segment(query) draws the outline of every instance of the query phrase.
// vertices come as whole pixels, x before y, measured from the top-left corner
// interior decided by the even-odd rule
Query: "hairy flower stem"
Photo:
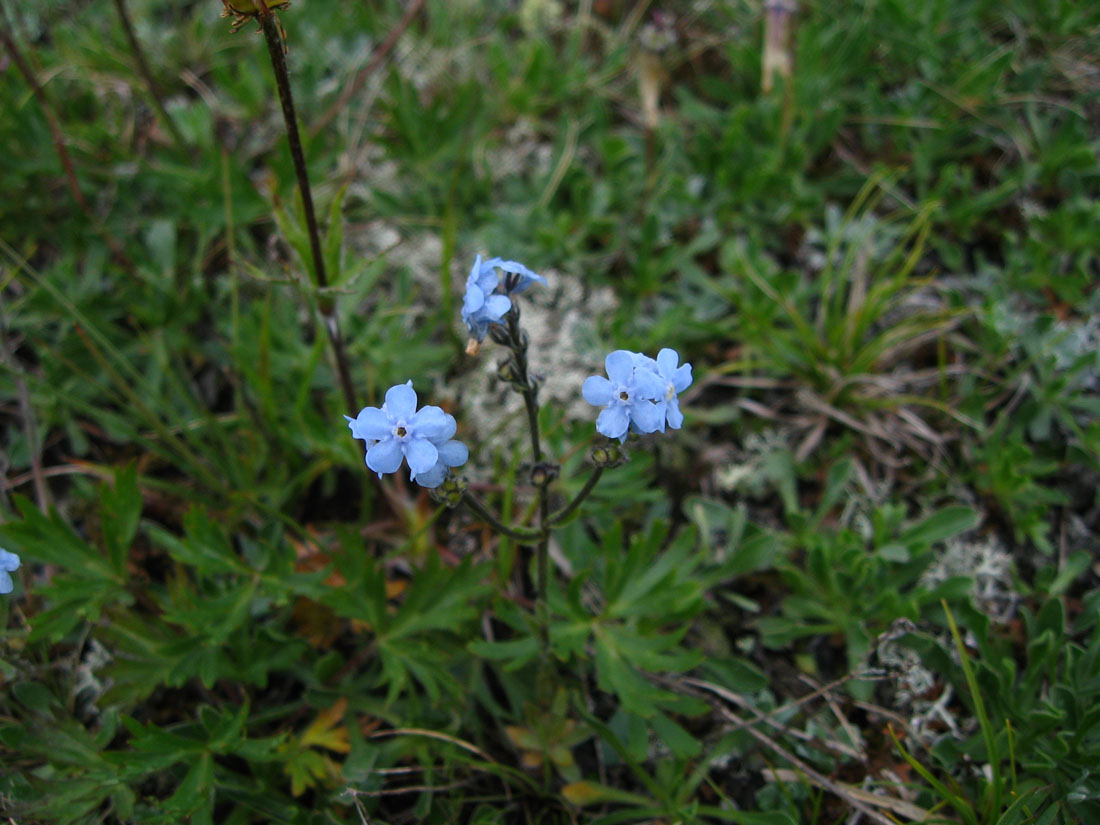
[[[259,0],[259,21],[266,40],[278,90],[287,133],[288,141],[303,205],[317,286],[323,290],[328,286],[320,238],[291,90],[283,42],[278,22],[274,14],[263,1]],[[334,353],[340,383],[348,410],[354,413],[358,407],[333,299],[326,295],[320,295],[319,306]]]
[[[515,371],[515,385],[523,395],[527,416],[534,466],[540,464],[542,460],[538,415],[539,408],[537,396],[539,386],[530,378],[526,354],[527,343],[519,324],[519,309],[513,299],[513,306],[506,319]],[[536,618],[544,662],[548,662],[550,646],[549,633],[549,611],[548,602],[550,514],[549,509],[549,478],[537,485],[540,533],[536,550]]]
[[[164,106],[162,93],[153,75],[142,47],[136,36],[129,13],[124,0],[114,0],[115,6],[128,42],[139,72],[147,86],[155,109],[177,145],[181,149],[186,148],[186,142],[177,125]]]
[[[595,487],[602,475],[604,467],[597,467],[577,494],[567,505],[550,516],[549,521],[550,525],[555,525],[561,523],[571,515],[589,495]]]
[[[541,537],[541,531],[517,529],[506,525],[489,510],[486,505],[471,492],[467,489],[463,494],[463,500],[474,513],[500,533],[523,543],[529,543]]]

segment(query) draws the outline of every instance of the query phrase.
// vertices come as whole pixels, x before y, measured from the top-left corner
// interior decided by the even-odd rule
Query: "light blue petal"
[[[411,478],[421,487],[433,489],[437,487],[443,482],[447,471],[445,466],[441,462],[437,462],[431,469],[423,473],[415,473],[411,474]]]
[[[646,370],[644,371],[658,372],[658,365],[656,360],[649,356],[639,353],[632,353],[635,369],[637,371]]]
[[[478,279],[478,284],[485,293],[487,295],[493,292],[499,284],[499,276],[495,269],[501,262],[501,258],[492,258],[480,264]]]
[[[416,411],[417,396],[411,385],[411,380],[406,384],[400,384],[392,387],[386,392],[384,410],[394,422],[401,419],[410,420]]]
[[[415,437],[423,438],[435,443],[440,443],[448,440],[456,433],[457,426],[454,418],[446,413],[438,406],[429,405],[420,409],[409,421],[409,432]]]
[[[599,415],[596,422],[597,432],[609,438],[619,438],[625,435],[629,426],[630,419],[624,407],[619,404],[605,409]]]
[[[482,266],[482,259],[480,254],[477,254],[473,265],[468,276],[467,283],[476,283],[481,274]]]
[[[20,558],[17,554],[1,549],[0,550],[0,570],[12,572],[19,568],[21,563]]]
[[[676,369],[679,362],[679,355],[675,350],[668,348],[662,348],[659,353],[656,360],[659,374],[667,380],[670,380]]]
[[[451,440],[438,447],[439,459],[437,459],[448,467],[457,467],[465,464],[469,456],[469,450],[465,444],[456,440]]]
[[[425,438],[415,437],[404,443],[405,455],[412,473],[426,473],[435,465],[438,458],[437,448]]]
[[[629,385],[634,372],[634,354],[625,350],[616,350],[608,355],[605,360],[605,368],[608,376],[613,383],[619,385]]]
[[[520,293],[526,290],[534,283],[539,283],[543,285],[547,285],[546,278],[534,272],[519,262],[513,261],[500,261],[497,265],[502,271],[520,276],[517,280],[513,293]]]
[[[490,320],[498,320],[511,310],[511,299],[504,295],[496,294],[489,297],[486,302],[485,313]]]
[[[10,594],[13,590],[13,582],[11,576],[6,571],[0,570],[0,594]]]
[[[394,423],[388,415],[380,409],[373,407],[367,407],[362,409],[356,419],[349,424],[354,438],[366,440],[381,440],[391,437]]]
[[[613,395],[613,388],[611,382],[607,379],[601,376],[590,376],[584,380],[582,387],[582,395],[587,402],[595,406],[603,406],[612,402]]]
[[[679,404],[677,399],[671,399],[666,406],[666,414],[668,426],[673,429],[681,429],[684,417],[679,408]]]
[[[366,453],[366,464],[372,470],[380,474],[386,474],[396,472],[401,465],[403,454],[400,443],[392,438],[374,444]]]
[[[629,406],[630,418],[640,432],[645,433],[651,433],[663,428],[665,418],[663,409],[659,405],[646,401],[640,401]]]
[[[472,314],[477,312],[485,303],[485,293],[477,283],[471,283],[467,285],[463,300],[463,306],[462,310],[464,314]]]
[[[634,379],[634,398],[641,399],[655,400],[664,398],[667,386],[667,382],[657,373],[646,370],[635,372]]]
[[[693,380],[691,364],[684,364],[676,370],[672,377],[672,383],[674,388],[677,393],[681,392],[692,384]]]

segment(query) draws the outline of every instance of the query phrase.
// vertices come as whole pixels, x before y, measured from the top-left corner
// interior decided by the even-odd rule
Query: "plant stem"
[[[114,0],[115,6],[122,24],[123,29],[136,62],[139,73],[146,83],[155,108],[180,150],[186,147],[186,142],[175,121],[169,114],[163,102],[163,96],[146,59],[144,51],[136,36],[129,13],[124,0]]]
[[[595,487],[603,473],[604,467],[597,467],[590,476],[583,487],[577,494],[567,505],[550,516],[549,521],[549,525],[554,525],[562,522],[573,513],[588,496]]]
[[[26,60],[7,31],[5,25],[0,25],[0,40],[11,57],[17,69],[30,87],[41,108],[50,130],[55,150],[61,163],[67,184],[74,199],[93,227],[110,249],[113,257],[118,264],[129,273],[134,273],[135,265],[124,250],[120,242],[108,232],[87,200],[78,182],[74,165],[65,145],[65,137],[58,118],[45,91],[39,83],[30,65]]]
[[[551,524],[549,509],[549,481],[537,485],[540,535],[536,549],[536,618],[544,661],[548,661],[550,644],[549,637],[549,612],[548,601],[549,555],[548,548]],[[513,309],[508,314],[507,326],[516,374],[516,385],[523,395],[527,416],[534,465],[540,464],[542,460],[538,415],[537,385],[530,379],[526,351],[527,347],[519,323],[519,311],[513,299]]]
[[[310,186],[291,90],[282,37],[276,17],[263,1],[259,0],[259,21],[266,40],[275,78],[287,132],[288,141],[303,205],[317,287],[325,289],[328,285],[319,233]],[[356,412],[358,407],[333,300],[330,296],[321,295],[319,305],[333,350],[340,382],[346,404],[350,412]]]
[[[463,500],[473,512],[499,532],[503,534],[526,544],[530,544],[533,540],[539,539],[542,534],[540,531],[517,529],[505,524],[488,509],[486,505],[471,492],[467,489],[463,495]]]
[[[518,309],[513,302],[513,310],[507,314],[509,336],[511,340],[510,347],[513,353],[516,370],[516,384],[521,388],[521,393],[524,399],[527,416],[534,463],[539,463],[542,459],[538,419],[537,386],[530,380],[526,355],[526,348],[519,325]]]

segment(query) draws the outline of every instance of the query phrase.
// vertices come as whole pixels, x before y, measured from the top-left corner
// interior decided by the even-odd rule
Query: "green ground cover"
[[[1100,821],[1100,5],[1059,0],[804,2],[792,17],[793,74],[761,92],[765,2],[297,0],[280,14],[328,279],[319,282],[267,46],[254,20],[232,34],[216,0],[0,0],[0,546],[22,557],[13,593],[0,598],[0,813],[17,823],[715,823],[954,822],[975,825]],[[452,413],[472,458],[460,471],[493,511],[527,530],[539,520],[523,402],[498,375],[499,345],[469,356],[459,314],[466,275],[477,253],[520,260],[549,280],[522,296],[543,451],[561,470],[545,490],[555,510],[582,490],[596,413],[579,392],[610,351],[674,349],[695,367],[682,430],[628,440],[628,456],[550,536],[548,600],[539,599],[537,552],[397,476],[377,482],[341,418],[411,378],[422,399]],[[355,404],[340,381],[326,318],[339,323]]]

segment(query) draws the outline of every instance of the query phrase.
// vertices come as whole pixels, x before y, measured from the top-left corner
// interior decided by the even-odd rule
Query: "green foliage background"
[[[0,53],[0,470],[0,545],[23,557],[14,593],[0,603],[0,811],[17,823],[840,822],[855,810],[875,820],[1006,824],[1100,821],[1100,591],[1097,573],[1100,449],[1100,131],[1100,8],[1067,0],[803,2],[793,18],[793,77],[761,93],[763,2],[428,2],[360,91],[322,120],[406,11],[400,3],[303,0],[280,12],[332,284],[317,289],[266,47],[250,23],[233,35],[216,2],[125,2],[159,94],[143,79],[113,3],[3,1],[0,25],[46,95],[35,96],[9,48]],[[344,408],[317,306],[334,300],[363,404],[411,377],[425,404],[443,398],[475,456],[468,472],[500,512],[530,518],[524,448],[506,437],[519,417],[480,405],[457,316],[465,268],[478,251],[521,260],[552,280],[532,315],[553,324],[602,295],[613,299],[570,350],[595,374],[608,350],[674,348],[696,367],[684,430],[640,443],[555,537],[549,665],[530,622],[529,552],[417,491],[375,485],[343,423]],[[567,501],[581,486],[592,423],[545,397],[541,420],[549,453],[564,466],[554,494]],[[50,118],[56,118],[88,209],[78,208],[56,152]]]

